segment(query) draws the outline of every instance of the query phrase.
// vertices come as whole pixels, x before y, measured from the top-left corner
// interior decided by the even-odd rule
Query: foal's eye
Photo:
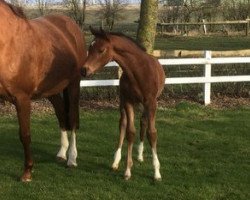
[[[103,49],[99,50],[100,55],[101,54],[104,54],[106,51],[106,49]]]

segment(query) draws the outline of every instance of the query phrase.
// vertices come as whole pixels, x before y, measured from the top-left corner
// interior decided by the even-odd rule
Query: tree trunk
[[[157,22],[158,16],[158,0],[142,0],[141,3],[140,17],[138,30],[137,33],[137,40],[141,45],[145,47],[148,53],[152,53],[154,48],[154,43],[155,39]]]

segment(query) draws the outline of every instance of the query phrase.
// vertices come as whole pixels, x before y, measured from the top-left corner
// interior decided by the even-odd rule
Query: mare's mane
[[[6,5],[10,8],[13,13],[14,14],[19,17],[25,19],[27,19],[26,15],[24,13],[23,9],[21,7],[17,6],[15,6],[3,0],[0,0],[0,3],[2,3]]]
[[[135,40],[135,39],[128,36],[122,33],[118,32],[109,32],[108,34],[117,36],[125,38],[132,42],[138,47],[142,50],[146,52],[146,48],[144,47]]]

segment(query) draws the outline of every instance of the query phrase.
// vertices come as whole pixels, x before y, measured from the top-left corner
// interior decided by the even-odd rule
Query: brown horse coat
[[[21,142],[23,143],[25,155],[25,170],[21,180],[26,181],[31,180],[31,171],[33,164],[30,151],[30,103],[31,99],[46,97],[50,100],[54,107],[59,121],[60,127],[63,131],[70,130],[74,131],[78,128],[79,108],[79,92],[80,68],[84,63],[86,56],[85,42],[81,31],[77,25],[70,18],[60,15],[52,15],[31,20],[27,20],[20,8],[11,5],[1,0],[0,1],[0,95],[11,102],[16,106],[19,121]],[[58,94],[64,90],[64,99]],[[61,145],[66,143],[64,138]],[[69,152],[76,151],[75,148]]]
[[[98,31],[98,30],[91,29],[92,33],[95,37],[89,48],[89,53],[81,73],[87,76],[94,73],[104,67],[109,61],[113,60],[117,62],[123,71],[120,81],[120,111],[121,115],[119,129],[120,127],[120,137],[118,147],[112,167],[115,171],[118,168],[121,157],[121,150],[124,138],[126,136],[128,143],[127,164],[127,168],[125,172],[125,178],[128,179],[131,177],[131,168],[133,164],[132,157],[132,150],[135,136],[134,115],[134,105],[138,103],[143,104],[143,113],[141,119],[141,127],[140,134],[141,142],[139,148],[139,154],[138,159],[143,162],[143,139],[146,132],[152,149],[153,163],[155,171],[154,177],[157,181],[161,179],[160,168],[160,164],[158,159],[156,147],[157,145],[157,132],[155,126],[155,117],[157,105],[157,99],[163,90],[165,81],[165,74],[163,68],[156,58],[146,53],[145,49],[144,49],[130,38],[120,33],[107,33],[102,30]]]

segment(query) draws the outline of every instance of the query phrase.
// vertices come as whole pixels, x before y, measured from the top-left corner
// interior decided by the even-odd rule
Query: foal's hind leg
[[[32,177],[31,178],[31,173],[33,165],[33,162],[31,154],[30,145],[31,141],[30,130],[30,122],[31,106],[31,102],[29,97],[25,95],[19,95],[16,99],[15,105],[16,107],[19,124],[19,133],[20,139],[23,145],[25,158],[24,167],[24,172],[21,178],[21,181],[26,182],[27,182],[31,181]]]
[[[138,147],[138,160],[139,162],[143,162],[144,161],[143,157],[144,143],[144,137],[147,130],[148,124],[147,115],[145,109],[144,110],[140,120],[140,143]]]
[[[67,152],[69,144],[67,131],[66,130],[66,123],[67,117],[65,111],[65,107],[63,99],[60,94],[58,94],[56,95],[50,96],[48,99],[52,104],[54,108],[59,124],[61,131],[61,146],[59,151],[57,154],[57,158],[59,161],[64,160],[62,161],[67,160],[66,152]]]
[[[158,159],[157,152],[157,131],[155,127],[155,118],[157,105],[156,100],[154,101],[148,105],[148,130],[147,134],[148,138],[152,151],[153,162],[154,170],[154,179],[157,180],[161,180],[160,167],[160,163]]]
[[[112,165],[112,169],[115,170],[117,170],[119,166],[119,163],[121,159],[121,151],[125,135],[126,131],[127,123],[127,118],[123,103],[121,101],[120,110],[120,117],[119,128],[120,132],[119,139],[118,148],[116,152],[115,151],[114,161]]]
[[[125,104],[125,110],[127,117],[127,121],[126,136],[128,143],[127,161],[127,165],[125,173],[125,178],[126,180],[130,179],[131,175],[131,169],[133,165],[132,154],[133,145],[135,136],[134,116],[134,109],[132,104],[127,102]]]

